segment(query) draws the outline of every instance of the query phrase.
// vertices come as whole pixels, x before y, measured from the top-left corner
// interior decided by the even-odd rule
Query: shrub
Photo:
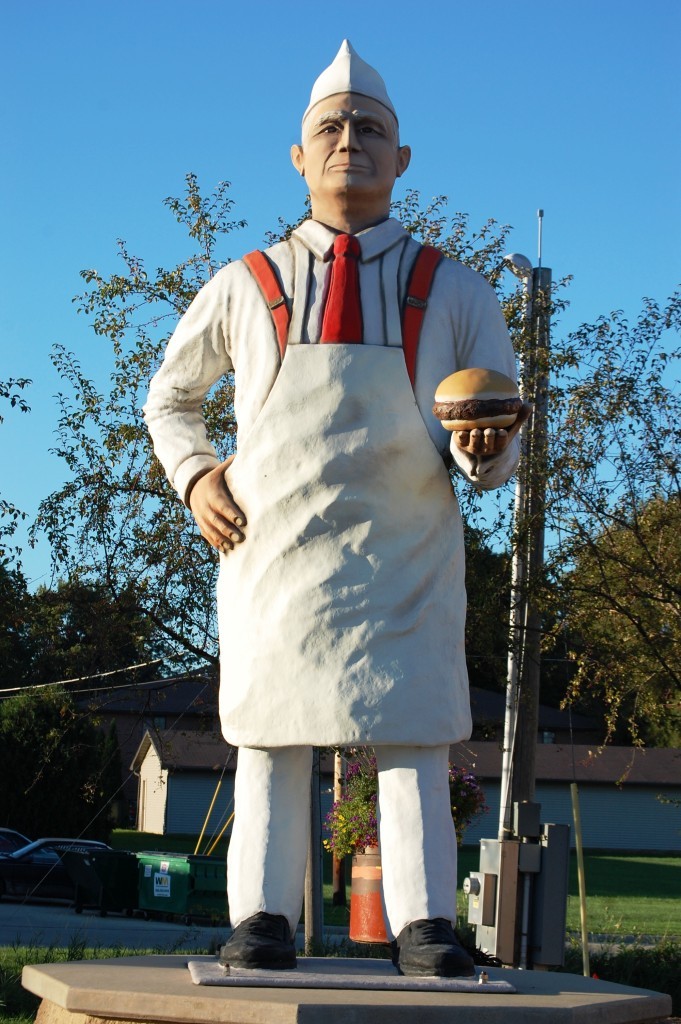
[[[590,971],[601,980],[666,993],[672,997],[672,1013],[681,1014],[681,942],[671,939],[661,939],[656,945],[650,946],[637,943],[623,945],[590,953]],[[567,949],[564,970],[571,973],[582,973],[581,949],[576,945]]]

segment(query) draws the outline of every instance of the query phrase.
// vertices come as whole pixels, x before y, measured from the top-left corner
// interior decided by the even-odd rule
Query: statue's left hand
[[[531,415],[534,407],[528,403],[523,403],[515,422],[507,429],[496,429],[492,428],[457,431],[453,432],[454,443],[460,450],[473,455],[497,455],[505,449]]]

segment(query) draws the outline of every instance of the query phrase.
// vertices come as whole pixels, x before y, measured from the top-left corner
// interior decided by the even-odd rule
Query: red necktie
[[[325,343],[361,343],[363,335],[362,318],[359,289],[358,260],[361,252],[360,245],[356,237],[348,234],[339,234],[334,241],[334,257],[330,271],[330,282],[324,311],[320,342]]]

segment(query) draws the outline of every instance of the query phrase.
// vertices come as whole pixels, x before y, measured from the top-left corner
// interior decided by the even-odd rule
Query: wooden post
[[[345,859],[336,857],[335,851],[332,856],[332,905],[346,907],[347,903],[345,868]],[[337,750],[334,755],[334,783],[333,796],[334,802],[340,801],[343,793],[344,775],[344,764],[342,754]]]
[[[583,841],[579,800],[577,783],[573,782],[570,787],[575,831],[578,875],[580,906],[580,915],[582,950],[583,972],[584,977],[590,977],[590,969],[588,935],[586,895],[586,886],[584,866]]]
[[[310,832],[307,869],[305,883],[305,903],[304,914],[306,950],[314,950],[320,947],[323,941],[323,888],[321,850],[320,760],[319,748],[315,748],[313,754],[313,762],[311,779],[310,818]]]

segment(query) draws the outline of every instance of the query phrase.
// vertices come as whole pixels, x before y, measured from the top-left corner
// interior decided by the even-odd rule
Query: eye
[[[357,129],[359,135],[381,135],[383,134],[379,126],[370,122],[368,122],[359,125]]]

